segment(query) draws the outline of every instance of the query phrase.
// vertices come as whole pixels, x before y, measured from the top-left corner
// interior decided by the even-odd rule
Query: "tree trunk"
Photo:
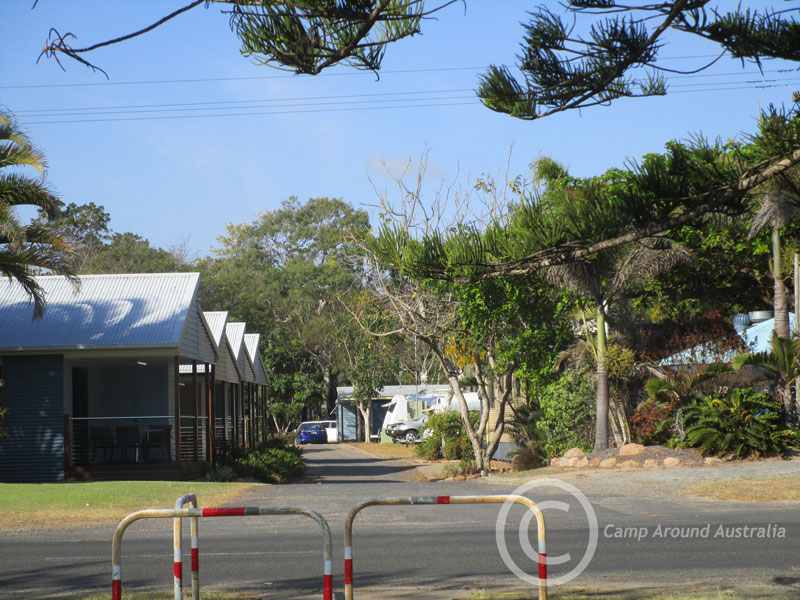
[[[619,448],[624,444],[624,440],[623,435],[620,429],[619,421],[616,414],[617,408],[614,402],[609,402],[609,423],[615,446]]]
[[[604,306],[598,302],[597,313],[597,368],[596,413],[595,452],[608,449],[609,409],[609,401],[608,376],[605,363],[606,357],[606,339]]]
[[[492,458],[498,447],[499,443],[504,431],[505,421],[505,410],[507,405],[508,399],[511,395],[513,390],[512,386],[513,378],[510,370],[495,379],[495,408],[497,412],[497,418],[491,441],[486,448],[486,459],[485,463],[488,467]]]
[[[338,397],[336,389],[337,379],[337,374],[329,365],[320,363],[325,391],[325,419],[328,419],[335,409],[335,405]]]
[[[453,374],[448,374],[448,380],[459,403],[460,412],[462,423],[470,441],[472,446],[477,470],[483,474],[486,468],[485,460],[485,452],[482,443],[482,437],[478,435],[471,425],[469,419],[469,410],[458,380],[457,376]],[[488,402],[484,397],[482,403]]]
[[[364,422],[364,443],[372,443],[371,436],[371,424],[372,406],[372,402],[367,401],[365,409],[360,401],[358,404],[358,408]]]
[[[774,291],[773,306],[774,312],[774,333],[780,337],[787,338],[790,336],[789,315],[786,286],[783,278],[781,266],[781,250],[779,228],[773,225],[772,230],[772,240]]]

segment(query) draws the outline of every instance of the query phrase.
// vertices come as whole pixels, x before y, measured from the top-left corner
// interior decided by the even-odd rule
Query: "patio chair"
[[[152,460],[151,453],[153,449],[159,450],[165,462],[171,462],[170,440],[171,426],[154,426],[150,427],[147,433],[145,449],[145,460],[149,461]]]
[[[139,462],[139,451],[143,446],[140,436],[138,426],[134,425],[127,425],[123,426],[117,426],[116,430],[117,434],[117,443],[123,455],[123,462],[129,462],[128,457],[130,448],[134,450],[134,462]]]
[[[113,439],[112,431],[110,426],[90,426],[90,434],[92,453],[92,462],[96,464],[97,451],[102,449],[103,455],[103,463],[108,463],[112,458],[117,447]]]

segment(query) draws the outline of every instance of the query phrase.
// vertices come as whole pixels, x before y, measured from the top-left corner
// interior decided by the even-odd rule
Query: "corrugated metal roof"
[[[82,276],[80,290],[76,292],[67,280],[60,276],[44,276],[35,278],[46,294],[47,307],[45,315],[41,320],[32,321],[33,307],[27,295],[17,282],[0,283],[0,350],[24,350],[74,348],[89,348],[145,346],[178,346],[186,318],[199,281],[199,273],[168,273],[164,274],[91,275]]]
[[[415,395],[413,394],[426,395],[447,396],[453,393],[450,384],[420,384],[419,386],[411,385],[391,385],[382,387],[378,392],[378,398],[392,398],[397,395]],[[350,386],[341,386],[337,388],[337,394],[339,399],[351,398],[354,393],[354,387]]]
[[[228,311],[203,311],[203,314],[207,321],[214,337],[214,340],[218,347],[221,345],[228,317]]]
[[[244,342],[250,359],[253,364],[256,379],[256,383],[263,385],[268,383],[264,366],[259,353],[259,346],[260,334],[244,334]]]
[[[243,322],[228,322],[225,328],[226,335],[234,355],[238,358],[241,350],[246,324]]]

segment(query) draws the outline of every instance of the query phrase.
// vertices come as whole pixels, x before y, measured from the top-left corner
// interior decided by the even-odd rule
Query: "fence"
[[[373,498],[362,501],[351,510],[346,519],[344,535],[345,600],[353,600],[353,559],[352,530],[355,517],[366,507],[378,505],[438,505],[500,503],[513,502],[525,505],[533,512],[537,522],[538,534],[539,600],[547,600],[547,579],[545,533],[545,524],[543,514],[535,502],[523,496],[505,495],[492,495],[490,496],[429,496],[386,498]]]

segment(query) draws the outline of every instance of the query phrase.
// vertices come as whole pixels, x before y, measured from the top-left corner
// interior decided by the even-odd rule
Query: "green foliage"
[[[231,482],[236,480],[237,476],[233,468],[228,465],[220,465],[206,474],[206,481],[211,482]]]
[[[219,465],[213,477],[229,476],[228,468],[234,473],[236,477],[266,483],[285,483],[303,476],[305,472],[305,464],[302,458],[302,450],[289,445],[283,438],[272,438],[256,449],[231,448],[221,451],[218,461]]]
[[[706,455],[710,454],[739,458],[751,455],[764,456],[772,452],[784,455],[790,447],[797,447],[800,442],[800,435],[795,428],[780,425],[781,405],[768,394],[737,387],[724,396],[717,398],[701,394],[694,402],[685,408],[682,418],[685,426],[686,438],[683,443],[688,446],[697,447]]]
[[[44,315],[45,301],[44,292],[34,278],[43,269],[66,276],[77,283],[70,265],[71,247],[63,232],[52,222],[58,215],[59,202],[47,185],[44,176],[47,165],[45,157],[34,145],[10,113],[0,110],[0,276],[19,283],[34,303],[33,317],[38,318]],[[27,224],[20,219],[17,208],[23,206],[38,208],[42,217]],[[28,168],[36,170],[39,176],[33,176],[23,172]]]
[[[264,483],[285,483],[303,476],[305,472],[305,464],[300,455],[290,449],[269,448],[248,453],[246,457],[237,460],[234,468],[238,475],[247,479],[252,479]]]
[[[563,15],[544,5],[531,12],[518,58],[519,79],[508,67],[491,65],[480,81],[478,95],[488,108],[522,119],[538,119],[561,111],[603,105],[620,98],[662,95],[667,93],[666,80],[659,70],[663,65],[658,54],[665,45],[662,37],[666,31],[713,41],[732,57],[760,64],[764,59],[777,58],[799,61],[797,21],[785,11],[737,6],[728,14],[717,8],[704,8],[705,2],[680,2],[673,0],[660,3],[625,6],[606,0],[569,0],[561,3]],[[715,60],[698,64],[696,70],[702,70],[714,64]]]
[[[544,451],[548,457],[560,456],[567,450],[573,447],[578,447],[588,452],[592,449],[595,405],[595,394],[588,373],[565,374],[555,382],[545,387],[538,396],[541,409],[541,417],[538,425],[544,446]]]
[[[474,455],[471,443],[465,432],[460,413],[452,411],[430,415],[421,434],[430,430],[430,435],[422,436],[421,442],[417,446],[415,450],[417,455],[428,460],[443,458],[451,460],[474,459]],[[477,411],[470,411],[470,421],[475,428],[481,414]]]
[[[271,374],[269,394],[272,400],[284,404],[301,403],[312,409],[327,401],[329,410],[335,397],[336,378],[341,368],[339,362],[343,354],[339,338],[331,332],[347,332],[349,316],[342,300],[350,291],[359,287],[359,265],[353,254],[352,240],[362,235],[369,227],[368,214],[339,199],[312,198],[303,203],[291,196],[278,210],[265,211],[250,223],[228,224],[216,257],[201,262],[200,300],[203,306],[224,308],[229,311],[231,320],[245,320],[250,328],[261,333],[265,364]],[[286,424],[286,415],[281,415],[281,427]]]
[[[92,274],[115,273],[154,273],[173,272],[186,270],[187,266],[182,257],[170,251],[151,247],[149,241],[134,233],[127,232],[114,234],[110,244],[105,246],[88,259],[83,267],[83,272]]]

